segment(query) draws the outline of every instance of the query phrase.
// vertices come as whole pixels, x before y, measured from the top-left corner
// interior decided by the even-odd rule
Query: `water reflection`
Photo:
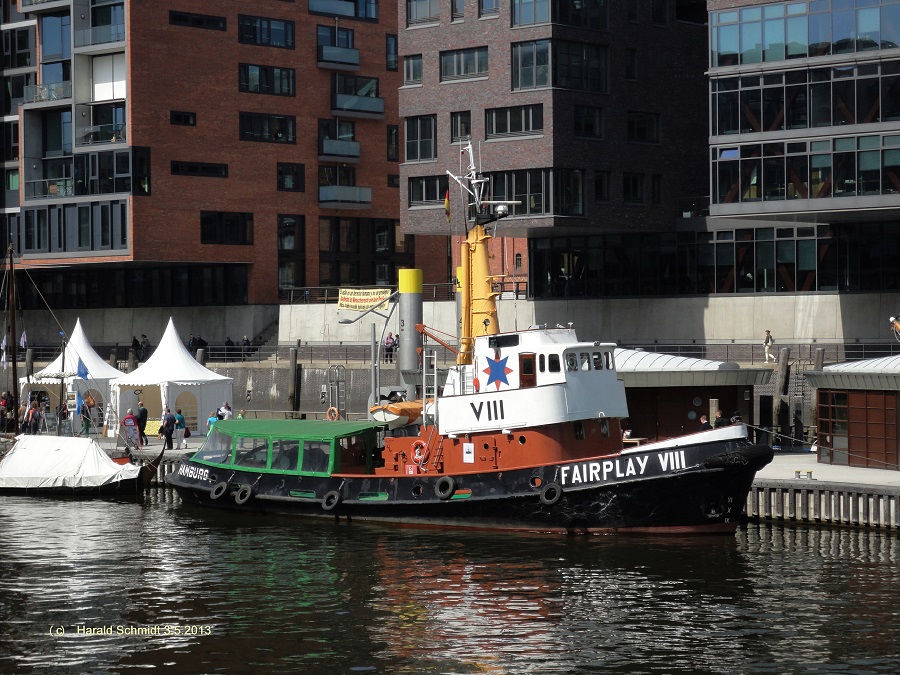
[[[169,491],[156,491],[143,502],[66,502],[7,497],[0,502],[0,671],[121,672],[158,666],[183,672],[239,673],[263,668],[275,672],[509,673],[516,672],[821,672],[829,668],[859,672],[900,671],[895,599],[900,591],[897,538],[869,531],[753,526],[732,537],[685,539],[580,538],[470,534],[219,513],[182,507]],[[112,634],[78,635],[78,627],[111,628]]]

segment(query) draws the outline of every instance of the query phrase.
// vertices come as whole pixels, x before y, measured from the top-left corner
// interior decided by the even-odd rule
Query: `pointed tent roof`
[[[167,328],[158,345],[145,363],[130,373],[116,378],[113,384],[121,386],[135,386],[171,383],[182,385],[197,384],[214,381],[231,381],[232,378],[218,374],[206,368],[192,357],[182,342],[171,316]]]
[[[110,379],[121,377],[123,373],[102,359],[96,352],[87,338],[79,318],[71,334],[68,338],[65,349],[55,360],[33,376],[33,381],[38,381],[42,379],[50,379],[59,380],[60,378],[73,377],[77,375],[79,360],[84,364],[88,374],[88,378],[93,380]]]

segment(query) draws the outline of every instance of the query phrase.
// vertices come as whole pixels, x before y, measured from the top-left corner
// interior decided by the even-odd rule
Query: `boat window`
[[[549,372],[561,372],[560,356],[557,354],[549,354],[548,357],[548,368]]]
[[[546,355],[543,354],[539,355],[539,371],[541,372],[545,372],[545,356]]]
[[[519,366],[520,372],[519,381],[520,387],[533,387],[536,385],[535,362],[535,353],[523,353],[519,355]]]
[[[346,470],[349,467],[366,467],[367,465],[364,438],[360,436],[340,438],[339,442],[341,447],[340,460],[342,470]]]
[[[227,464],[231,461],[232,437],[218,432],[213,428],[199,452],[194,456],[193,460],[221,464]]]
[[[296,470],[299,452],[299,441],[291,439],[279,439],[273,441],[272,463],[271,468],[281,470],[292,471]]]
[[[590,364],[590,356],[588,352],[584,352],[580,354],[581,370],[584,371],[589,371],[591,367]]]
[[[322,441],[304,441],[302,456],[301,471],[313,473],[325,473],[329,472],[330,456],[331,452],[330,443]]]
[[[268,459],[268,438],[239,438],[237,444],[234,465],[256,468],[266,468]]]
[[[574,353],[570,353],[566,355],[566,366],[568,371],[576,371],[578,366],[577,362],[577,358]]]
[[[603,354],[600,352],[595,352],[591,355],[593,356],[593,368],[596,370],[603,370]]]
[[[605,352],[606,366],[607,369],[614,369],[613,357],[613,353],[609,351]]]
[[[519,335],[514,334],[512,335],[504,335],[490,336],[488,340],[488,347],[495,350],[508,347],[515,347],[519,345]]]

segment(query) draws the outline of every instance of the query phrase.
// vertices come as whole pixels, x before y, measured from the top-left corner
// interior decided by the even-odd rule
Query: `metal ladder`
[[[339,418],[346,418],[346,374],[344,365],[331,365],[328,370],[328,406],[337,408]]]
[[[423,420],[426,425],[437,425],[437,402],[438,384],[437,355],[435,350],[427,347],[423,352]],[[429,400],[433,401],[432,409],[432,413],[426,413],[427,406]]]

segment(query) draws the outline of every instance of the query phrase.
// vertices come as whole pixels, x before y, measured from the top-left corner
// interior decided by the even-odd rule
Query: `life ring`
[[[237,505],[241,505],[245,504],[249,500],[253,493],[251,486],[247,485],[243,485],[235,494],[234,499]]]
[[[455,481],[451,476],[442,476],[437,482],[435,486],[435,494],[439,499],[446,500],[450,498],[454,493],[456,488]]]
[[[341,494],[336,490],[326,493],[322,501],[322,508],[326,511],[331,511],[341,502]]]
[[[427,461],[429,454],[429,449],[426,443],[421,440],[417,440],[412,443],[413,460],[418,464],[423,464]]]
[[[558,483],[552,482],[543,486],[540,492],[540,499],[543,504],[550,506],[556,504],[561,499],[563,492],[561,487]]]
[[[329,407],[326,413],[326,419],[330,421],[336,421],[339,417],[339,412],[336,407],[332,406],[333,407]]]
[[[224,495],[228,488],[228,482],[223,481],[216,484],[212,489],[209,496],[211,500],[216,500]]]

